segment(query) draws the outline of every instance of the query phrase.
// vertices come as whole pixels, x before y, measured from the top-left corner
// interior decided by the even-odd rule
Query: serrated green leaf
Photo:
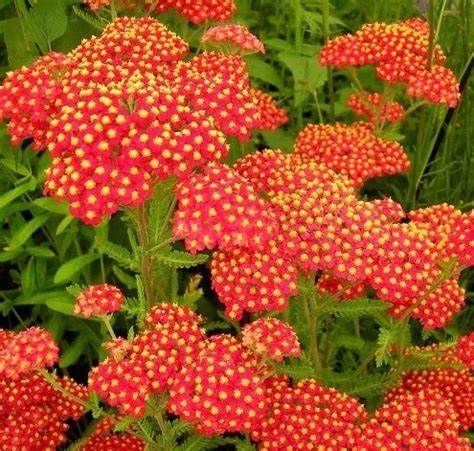
[[[342,316],[348,318],[354,318],[376,314],[386,311],[389,305],[389,304],[379,300],[364,298],[354,299],[347,302],[343,302],[336,300],[327,302],[317,307],[319,313],[333,314]]]
[[[198,254],[194,255],[186,252],[172,249],[167,251],[157,252],[152,255],[153,258],[162,263],[168,266],[176,268],[190,268],[204,263],[208,260],[208,255],[204,254]]]
[[[57,271],[54,277],[54,284],[61,284],[71,280],[78,272],[91,263],[96,260],[100,256],[92,254],[79,256],[63,264]]]
[[[12,236],[8,246],[7,250],[14,250],[20,247],[39,229],[50,219],[50,214],[44,214],[34,218],[28,222],[17,231]]]
[[[134,270],[138,270],[138,264],[134,261],[130,252],[124,247],[115,243],[110,242],[105,238],[97,233],[95,241],[98,249],[102,254],[106,255],[116,261],[120,265],[128,269]]]

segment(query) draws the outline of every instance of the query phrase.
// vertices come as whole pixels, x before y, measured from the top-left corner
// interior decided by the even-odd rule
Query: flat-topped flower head
[[[278,149],[266,149],[262,151],[252,153],[238,160],[232,167],[239,173],[260,193],[270,191],[279,174],[286,171],[290,171],[293,164],[291,154],[286,154]]]
[[[122,305],[127,300],[119,288],[109,284],[102,284],[100,285],[94,285],[89,287],[78,295],[75,300],[74,311],[73,309],[74,314],[87,318],[94,316],[99,316],[114,313],[119,311]]]
[[[208,21],[225,22],[229,21],[234,16],[236,9],[236,5],[234,0],[165,0],[157,2],[150,0],[145,0],[146,4],[150,4],[155,7],[154,12],[159,13],[165,12],[170,8],[174,9],[179,15],[184,17],[192,23],[197,24],[201,24]]]
[[[141,439],[131,434],[116,434],[110,433],[108,434],[94,435],[88,439],[86,443],[80,449],[84,451],[95,451],[99,450],[104,451],[144,451],[146,445]]]
[[[401,145],[393,141],[384,140],[374,134],[371,124],[362,122],[349,125],[338,123],[329,125],[319,124],[309,124],[298,135],[294,150],[294,154],[306,161],[312,161],[322,164],[335,171],[349,177],[357,187],[362,186],[369,178],[399,174],[410,169],[409,160]]]
[[[258,128],[262,130],[275,130],[284,125],[288,122],[288,117],[284,109],[280,108],[269,94],[257,89],[251,89],[251,93],[257,105],[260,115],[259,125]]]
[[[113,358],[109,358],[90,371],[88,384],[89,390],[93,391],[106,400],[107,404],[118,409],[121,414],[130,416],[138,419],[144,415],[146,408],[146,403],[150,394],[150,384],[143,368],[128,360],[116,360]]]
[[[51,335],[46,329],[32,327],[21,332],[16,333],[12,332],[5,332],[0,335],[0,342],[2,346],[0,350],[0,378],[12,379],[15,380],[36,370],[51,367],[57,362],[58,358],[59,350]]]
[[[223,25],[210,28],[204,33],[201,39],[202,43],[223,44],[227,44],[236,48],[245,53],[265,53],[265,48],[262,42],[245,27],[245,26],[233,24]]]
[[[185,325],[194,326],[199,326],[205,321],[201,316],[187,307],[171,303],[162,303],[150,309],[147,313],[147,315],[144,320],[144,326],[150,329],[162,326],[173,329],[176,329],[179,333],[180,327]]]
[[[260,450],[270,451],[277,449],[299,449],[302,443],[309,449],[350,449],[355,428],[358,424],[366,420],[366,413],[363,405],[354,398],[340,393],[334,389],[324,387],[315,381],[310,379],[300,381],[292,387],[285,380],[273,379],[267,385],[267,396],[269,404],[266,415],[251,432],[251,439],[257,442]]]
[[[332,65],[339,68],[355,67],[366,65],[375,65],[378,78],[391,83],[403,83],[407,85],[407,94],[412,97],[423,98],[433,103],[443,103],[450,107],[456,107],[460,98],[459,86],[455,74],[449,69],[444,66],[446,59],[439,45],[435,45],[431,61],[429,40],[430,36],[429,24],[420,19],[410,19],[404,22],[392,24],[378,23],[366,24],[353,35],[349,34],[332,39],[321,50],[319,60],[322,65]]]
[[[350,95],[347,101],[347,106],[353,110],[357,116],[366,116],[370,122],[379,124],[385,121],[390,122],[396,122],[404,119],[405,112],[403,107],[400,103],[392,101],[384,101],[382,96],[378,93],[355,93]]]
[[[176,196],[179,202],[177,212],[175,213],[173,230],[175,238],[184,239],[186,248],[191,252],[195,252],[206,249],[212,249],[217,246],[225,250],[236,246],[257,250],[266,244],[277,230],[277,223],[267,203],[259,197],[251,185],[239,174],[229,167],[219,164],[209,164],[202,173],[196,174],[179,183],[176,188]]]
[[[297,335],[290,325],[275,318],[261,318],[245,326],[242,330],[242,344],[257,354],[279,362],[283,361],[285,357],[293,357],[298,358],[301,354],[301,350]]]
[[[461,426],[462,430],[468,430],[474,426],[474,377],[470,374],[469,370],[455,370],[448,368],[413,371],[404,374],[401,385],[388,391],[386,395],[386,400],[390,402],[398,397],[407,394],[416,394],[428,389],[435,392],[448,401],[454,410],[456,420]]]
[[[261,312],[282,311],[288,306],[289,298],[297,293],[297,268],[288,255],[282,251],[284,243],[277,241],[271,241],[261,250],[255,251],[238,247],[234,247],[224,251],[215,252],[211,264],[212,286],[217,293],[220,301],[225,305],[225,315],[234,320],[241,320],[244,311],[255,313]]]
[[[435,329],[443,327],[450,323],[454,314],[458,313],[465,304],[466,294],[465,289],[459,286],[458,277],[454,277],[444,281],[433,291],[427,292],[427,290],[420,292],[415,298],[408,302],[408,298],[404,299],[405,303],[394,302],[390,313],[397,318],[403,316],[408,309],[411,309],[410,316],[419,320],[425,329]]]
[[[254,360],[248,361],[248,353],[238,341],[232,336],[223,335],[211,337],[207,345],[201,352],[197,359],[189,365],[184,366],[176,378],[170,392],[168,404],[168,411],[186,422],[195,424],[198,432],[204,435],[221,434],[227,432],[239,432],[251,430],[254,424],[259,422],[265,411],[266,404],[262,378],[257,375]]]
[[[367,423],[362,425],[357,431],[354,449],[414,449],[426,451],[435,449],[467,451],[471,448],[468,439],[461,437],[455,411],[449,401],[438,392],[432,390],[428,384],[426,390],[415,393],[404,393],[394,397],[376,411],[373,418]]]
[[[66,433],[69,429],[68,420],[78,420],[85,412],[83,405],[78,400],[86,401],[88,397],[87,388],[78,384],[67,378],[55,377],[56,383],[71,394],[75,398],[72,399],[55,388],[39,374],[35,373],[14,380],[0,379],[0,449],[54,450],[66,443],[67,439]]]
[[[7,129],[11,137],[12,145],[19,146],[24,139],[33,138],[32,146],[35,151],[43,150],[47,145],[48,141],[46,135],[48,130],[50,117],[55,114],[57,107],[56,102],[61,92],[61,76],[71,62],[67,55],[53,52],[38,59],[35,63],[28,67],[23,67],[7,74],[0,88],[0,120],[8,119]]]

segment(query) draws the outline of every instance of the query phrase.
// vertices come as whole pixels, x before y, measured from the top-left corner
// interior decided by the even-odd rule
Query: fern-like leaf
[[[170,267],[175,268],[190,268],[204,263],[208,260],[208,255],[204,254],[198,254],[194,255],[189,253],[177,250],[172,249],[156,253],[152,254],[154,259]]]
[[[76,15],[86,22],[99,31],[103,31],[105,27],[106,24],[99,19],[95,17],[88,13],[79,6],[75,5],[73,5],[73,10]]]

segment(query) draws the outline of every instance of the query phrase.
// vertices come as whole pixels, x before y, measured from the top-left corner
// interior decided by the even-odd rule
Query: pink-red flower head
[[[392,101],[384,102],[382,95],[378,93],[355,93],[350,95],[347,101],[347,106],[353,110],[357,116],[365,116],[373,123],[382,123],[383,121],[394,122],[403,120],[405,113],[403,106],[397,102]]]
[[[201,39],[202,43],[223,44],[229,44],[236,47],[240,50],[246,53],[265,53],[265,48],[262,42],[245,27],[245,26],[233,24],[223,25],[210,28],[204,33]]]
[[[284,109],[280,108],[269,94],[257,89],[251,89],[251,93],[257,105],[260,115],[259,126],[258,128],[262,130],[275,130],[284,125],[288,122],[288,117]]]
[[[355,186],[362,186],[369,178],[398,174],[407,171],[410,167],[409,160],[402,147],[397,142],[385,140],[375,135],[370,124],[366,123],[357,123],[349,125],[337,123],[331,125],[309,124],[298,136],[295,146],[294,153],[306,161],[314,161],[349,177],[354,182]]]
[[[109,284],[102,284],[100,285],[94,285],[89,287],[78,295],[75,300],[74,310],[74,314],[88,318],[92,316],[99,316],[114,313],[119,311],[122,305],[127,300],[119,288]]]
[[[429,43],[430,37],[429,25],[421,19],[410,19],[404,22],[392,24],[378,23],[366,24],[353,35],[349,34],[332,39],[322,48],[319,59],[322,65],[332,65],[338,68],[354,67],[366,65],[375,65],[378,78],[391,83],[403,83],[407,85],[407,95],[418,98],[424,98],[433,103],[443,103],[450,107],[456,107],[460,99],[459,86],[455,74],[449,69],[445,67],[445,57],[439,45],[435,45],[431,56]]]
[[[32,327],[18,333],[6,331],[0,331],[0,378],[11,379],[15,380],[36,370],[53,366],[58,360],[59,350],[50,333],[46,330],[41,328]]]
[[[277,224],[265,201],[259,197],[250,184],[241,176],[237,172],[226,166],[218,164],[213,164],[205,167],[203,173],[194,175],[179,184],[176,189],[176,194],[179,204],[178,209],[175,214],[173,231],[176,238],[185,240],[186,248],[191,252],[195,252],[205,249],[212,249],[217,246],[226,249],[236,246],[257,249],[262,247],[272,236],[277,229]]]
[[[257,375],[254,363],[248,360],[247,352],[234,337],[224,335],[211,337],[208,344],[201,352],[197,359],[190,365],[185,366],[177,376],[171,389],[168,405],[168,410],[185,421],[196,425],[198,432],[207,435],[221,434],[227,432],[238,432],[251,430],[255,424],[259,422],[265,410],[265,394],[262,378]]]
[[[275,318],[261,318],[245,326],[242,330],[242,344],[257,354],[279,362],[282,362],[285,357],[293,357],[298,358],[301,354],[301,350],[297,335],[291,326]]]

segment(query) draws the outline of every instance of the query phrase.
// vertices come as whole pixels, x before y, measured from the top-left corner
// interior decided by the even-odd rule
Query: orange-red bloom
[[[30,328],[18,333],[0,330],[0,379],[9,379],[16,380],[32,372],[37,369],[41,369],[53,366],[57,362],[58,358],[59,350],[51,335],[47,330],[35,327]]]
[[[201,39],[202,43],[225,44],[229,44],[236,47],[240,50],[247,53],[265,53],[265,49],[263,43],[244,26],[233,24],[223,25],[210,28],[204,33]]]
[[[369,121],[373,123],[380,123],[384,121],[395,122],[402,120],[404,117],[405,112],[403,106],[397,102],[392,101],[384,102],[382,96],[378,93],[355,93],[350,95],[347,101],[347,106],[352,109],[353,109],[357,116],[364,116],[368,117]]]
[[[370,178],[397,174],[407,171],[410,167],[409,160],[400,144],[380,138],[373,133],[371,123],[357,123],[349,125],[336,123],[330,125],[310,124],[298,135],[294,150],[294,154],[306,161],[313,161],[326,166],[337,172],[347,176],[354,182],[355,186],[361,186]]]
[[[119,288],[109,284],[104,284],[100,285],[94,285],[89,287],[75,298],[74,314],[88,318],[92,316],[96,316],[105,315],[119,311],[122,305],[127,300]]]
[[[298,338],[295,332],[291,326],[275,318],[261,318],[245,326],[242,330],[242,341],[243,345],[250,349],[256,354],[279,362],[283,361],[284,357],[293,357],[298,358],[301,354],[301,350]]]
[[[444,67],[445,57],[439,45],[434,46],[433,55],[429,55],[429,25],[421,19],[410,19],[404,22],[393,24],[377,23],[365,25],[353,35],[348,34],[331,40],[322,48],[319,59],[322,65],[332,65],[339,68],[368,65],[375,65],[378,77],[390,83],[405,83],[408,87],[407,94],[414,97],[422,97],[433,103],[443,103],[450,107],[456,107],[460,99],[459,87],[455,74],[449,69]]]

